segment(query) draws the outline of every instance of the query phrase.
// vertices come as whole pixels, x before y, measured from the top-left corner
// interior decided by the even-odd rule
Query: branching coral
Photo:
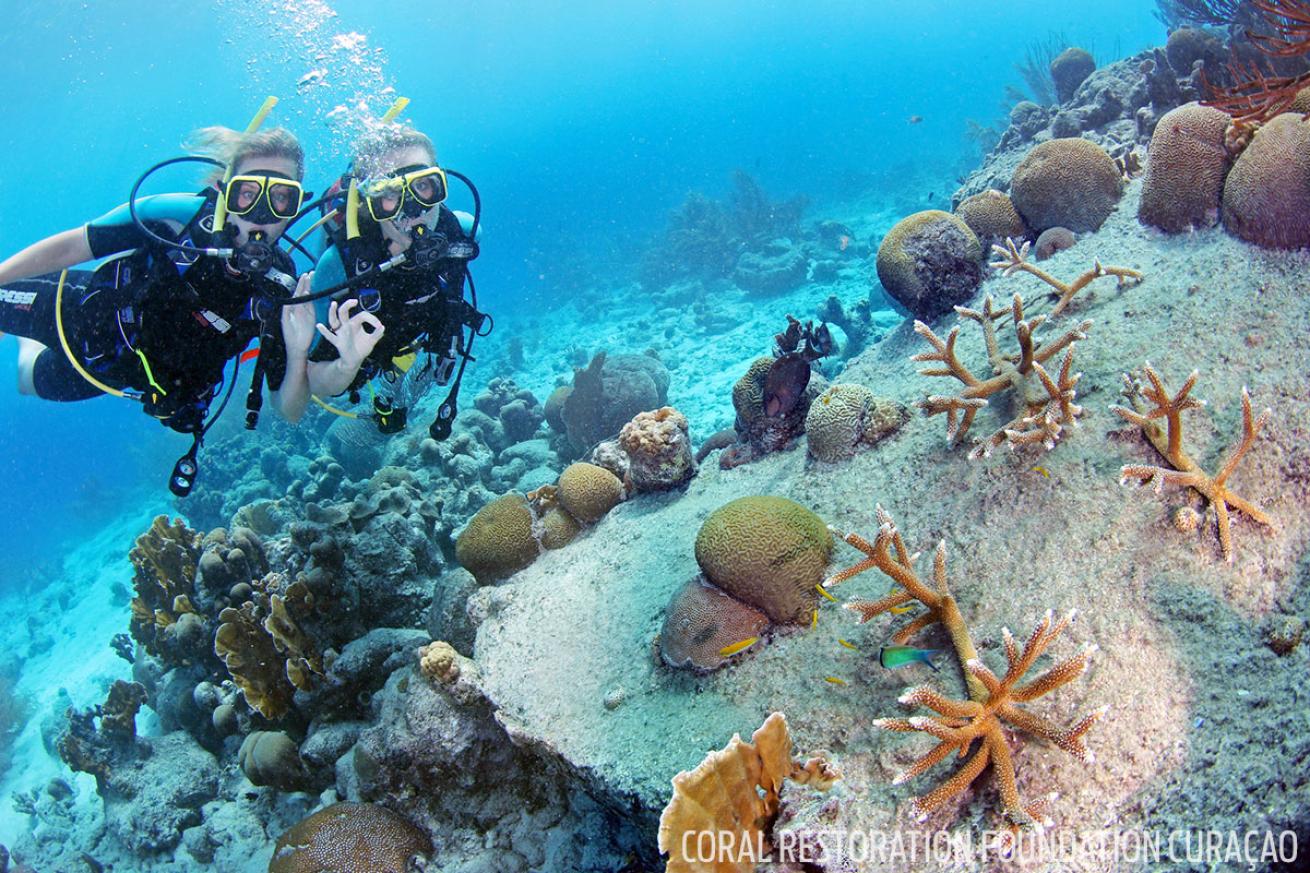
[[[1140,282],[1143,274],[1131,268],[1114,266],[1106,267],[1096,260],[1091,268],[1069,283],[1062,282],[1034,265],[1026,259],[1031,243],[1025,240],[1021,247],[1016,247],[1013,238],[1007,237],[1005,247],[993,245],[992,250],[999,260],[989,263],[991,267],[1002,270],[1002,276],[1009,277],[1020,271],[1029,273],[1052,287],[1059,295],[1059,300],[1047,316],[1053,318],[1058,315],[1068,306],[1074,295],[1096,279],[1105,276],[1117,276],[1119,288],[1123,288],[1129,281]]]
[[[1016,293],[1010,306],[994,311],[991,295],[985,296],[982,312],[957,306],[956,310],[962,318],[978,322],[983,328],[988,357],[995,375],[985,381],[978,378],[956,357],[955,346],[960,327],[954,327],[944,341],[924,322],[916,321],[914,327],[936,350],[911,356],[914,362],[939,362],[945,366],[920,370],[926,376],[954,376],[966,386],[958,396],[931,395],[916,405],[930,415],[946,413],[948,442],[954,446],[965,436],[979,409],[988,405],[987,397],[1012,388],[1023,408],[1010,421],[972,449],[969,459],[985,458],[996,447],[1008,441],[1012,447],[1041,443],[1049,451],[1060,437],[1065,425],[1074,426],[1083,408],[1075,404],[1075,386],[1081,374],[1071,373],[1074,341],[1084,339],[1092,322],[1083,321],[1050,344],[1039,344],[1033,335],[1047,316],[1025,319],[1022,298]],[[1020,349],[1018,356],[1001,353],[995,321],[1011,315]],[[1041,365],[1067,348],[1058,376],[1054,380]]]
[[[1040,804],[1024,804],[1019,797],[1011,753],[1004,734],[1003,724],[1048,740],[1088,763],[1093,758],[1081,739],[1106,710],[1096,710],[1067,728],[1018,706],[1056,690],[1084,673],[1094,645],[1059,663],[1029,682],[1018,684],[1037,659],[1074,618],[1073,612],[1056,621],[1049,610],[1021,651],[1007,628],[1002,633],[1009,669],[999,678],[981,661],[947,583],[945,544],[940,541],[935,552],[933,588],[923,581],[912,567],[917,555],[910,555],[889,514],[877,507],[879,532],[873,544],[853,533],[842,538],[866,554],[867,558],[827,579],[824,586],[832,586],[875,566],[902,588],[876,601],[852,601],[846,607],[860,614],[862,622],[915,602],[927,608],[892,636],[893,643],[904,644],[922,629],[939,622],[946,628],[964,671],[969,698],[956,701],[926,686],[908,689],[899,702],[931,708],[937,716],[881,719],[873,723],[882,729],[901,732],[924,732],[938,739],[937,745],[894,779],[896,785],[922,774],[954,753],[963,759],[978,740],[978,748],[952,777],[924,796],[913,800],[913,812],[921,820],[966,788],[991,762],[998,782],[1004,819],[1012,829],[1026,828],[1046,821]]]
[[[1207,475],[1183,449],[1181,415],[1186,410],[1200,408],[1204,403],[1189,396],[1200,374],[1193,371],[1178,392],[1171,396],[1163,380],[1148,361],[1142,370],[1151,385],[1143,386],[1125,374],[1126,394],[1134,408],[1116,406],[1111,408],[1127,421],[1141,428],[1145,436],[1172,467],[1145,465],[1124,465],[1121,472],[1124,481],[1136,480],[1143,484],[1154,483],[1157,494],[1166,483],[1192,488],[1209,502],[1208,512],[1214,515],[1223,556],[1230,564],[1233,559],[1229,512],[1232,508],[1269,527],[1274,527],[1273,519],[1264,511],[1231,491],[1226,483],[1273,413],[1271,409],[1264,410],[1258,418],[1253,418],[1249,393],[1244,386],[1242,394],[1243,435],[1216,476]],[[1167,426],[1163,430],[1155,420],[1165,418]],[[1155,405],[1147,409],[1146,400]]]

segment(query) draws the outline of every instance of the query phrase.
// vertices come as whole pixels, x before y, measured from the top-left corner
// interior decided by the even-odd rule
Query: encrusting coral
[[[954,376],[966,386],[959,396],[932,395],[916,404],[929,415],[947,413],[947,440],[952,447],[964,438],[978,411],[988,404],[987,398],[1009,388],[1014,389],[1021,408],[1017,415],[970,451],[969,459],[985,458],[996,447],[1008,441],[1012,447],[1040,443],[1049,451],[1060,437],[1065,425],[1074,426],[1083,408],[1074,403],[1076,384],[1081,374],[1071,374],[1074,342],[1085,338],[1092,322],[1085,320],[1051,343],[1039,344],[1033,334],[1046,319],[1044,315],[1025,320],[1022,298],[1016,293],[1010,306],[994,311],[991,294],[984,298],[982,312],[956,306],[961,317],[981,324],[994,375],[981,381],[957,357],[954,350],[960,327],[954,327],[944,341],[924,322],[916,321],[913,328],[933,346],[935,351],[916,354],[910,360],[917,362],[940,362],[946,366],[919,370],[923,376]],[[1018,356],[1002,354],[998,343],[995,321],[1011,314],[1020,348]],[[1067,347],[1067,351],[1057,378],[1053,379],[1041,365]]]
[[[1124,465],[1121,472],[1123,481],[1137,480],[1142,484],[1154,483],[1157,494],[1166,483],[1192,488],[1209,502],[1208,512],[1214,515],[1223,556],[1230,564],[1233,560],[1229,512],[1230,507],[1267,526],[1274,527],[1274,521],[1266,512],[1231,491],[1226,483],[1271,416],[1273,411],[1267,408],[1257,419],[1253,418],[1249,393],[1244,386],[1242,394],[1243,436],[1215,476],[1207,475],[1182,448],[1181,412],[1202,407],[1203,403],[1189,396],[1198,378],[1198,371],[1193,371],[1178,392],[1171,396],[1163,380],[1148,361],[1142,370],[1151,384],[1145,387],[1125,374],[1126,394],[1134,408],[1114,406],[1113,410],[1127,421],[1141,428],[1145,436],[1173,468],[1145,465]],[[1155,419],[1165,418],[1168,427],[1162,429]],[[1144,401],[1149,401],[1155,407],[1146,409]]]
[[[666,873],[752,873],[762,858],[755,850],[769,851],[765,841],[779,810],[781,789],[787,778],[824,792],[842,776],[823,757],[813,757],[802,763],[792,758],[792,742],[784,715],[773,711],[746,744],[736,733],[724,749],[712,752],[694,770],[681,772],[673,778],[674,795],[661,815],[658,836],[658,850],[669,855]],[[713,837],[715,851],[706,852],[704,839],[685,839],[708,833]]]
[[[1029,273],[1052,287],[1059,295],[1059,300],[1047,315],[1052,318],[1058,315],[1068,306],[1074,295],[1096,279],[1105,276],[1115,276],[1118,280],[1118,287],[1123,288],[1129,281],[1140,282],[1143,275],[1140,271],[1125,267],[1104,266],[1096,259],[1093,266],[1070,283],[1061,282],[1026,259],[1031,244],[1025,240],[1021,247],[1017,247],[1013,238],[1006,237],[1006,246],[992,245],[992,251],[1000,259],[988,265],[1002,271],[1002,276],[1009,277],[1020,271]]]
[[[1052,692],[1081,675],[1096,647],[1092,644],[1023,685],[1019,682],[1046,648],[1074,619],[1073,611],[1057,621],[1049,610],[1021,650],[1007,628],[1002,633],[1009,669],[999,678],[980,659],[947,582],[945,542],[939,542],[934,556],[934,588],[919,578],[913,567],[916,555],[910,555],[889,514],[880,506],[876,509],[879,531],[873,544],[852,532],[842,538],[869,557],[824,581],[827,588],[875,566],[901,587],[877,601],[853,601],[845,604],[865,622],[876,616],[915,602],[927,608],[892,636],[892,641],[901,646],[923,629],[939,621],[947,631],[964,672],[969,698],[956,701],[924,685],[907,690],[899,699],[902,704],[924,706],[936,712],[937,716],[879,719],[873,723],[884,730],[928,733],[939,743],[893,780],[896,785],[922,774],[951,755],[966,756],[976,739],[981,744],[954,775],[924,796],[913,799],[912,811],[921,820],[966,788],[991,762],[998,782],[1005,821],[1016,830],[1046,823],[1041,803],[1025,805],[1019,797],[1011,753],[1005,737],[1004,726],[1041,737],[1088,763],[1093,759],[1081,738],[1107,710],[1097,709],[1067,728],[1017,706]]]

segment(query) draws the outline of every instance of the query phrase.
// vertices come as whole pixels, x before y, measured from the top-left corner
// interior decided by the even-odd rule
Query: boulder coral
[[[591,524],[598,521],[623,499],[623,484],[614,474],[602,467],[584,462],[577,462],[566,468],[560,476],[558,486],[558,498],[560,503],[569,514],[580,521]]]
[[[653,491],[670,489],[684,484],[696,473],[696,467],[690,443],[688,422],[685,416],[673,408],[666,406],[654,411],[640,413],[621,429],[618,443],[630,458],[628,474],[637,491]]]
[[[1104,149],[1092,142],[1079,138],[1051,139],[1034,147],[1015,169],[1011,184],[1011,197],[1017,210],[1031,229],[1037,233],[1054,226],[1062,226],[1078,233],[1096,231],[1114,209],[1122,193],[1122,176],[1114,161]]]
[[[876,267],[878,278],[889,295],[918,319],[929,320],[952,311],[952,307],[969,299],[979,286],[982,276],[982,251],[979,239],[961,218],[941,210],[925,210],[900,220],[883,239],[878,249]]]
[[[279,731],[254,731],[245,738],[238,752],[238,762],[243,772],[253,785],[270,786],[285,791],[296,791],[306,787],[307,774],[297,746],[286,733]]]
[[[1310,246],[1310,121],[1295,113],[1285,113],[1274,118],[1258,130],[1248,146],[1236,160],[1224,184],[1222,207],[1223,222],[1230,233],[1244,240],[1266,248],[1292,249]]]
[[[811,511],[793,501],[777,496],[750,496],[733,500],[711,513],[703,523],[695,543],[695,558],[709,581],[733,597],[763,611],[773,623],[807,624],[811,621],[818,594],[816,587],[821,581],[834,544],[826,524]]]
[[[776,359],[771,357],[760,357],[753,361],[745,374],[733,385],[732,400],[736,415],[734,428],[743,443],[729,449],[720,460],[721,467],[729,467],[742,463],[756,456],[783,449],[803,431],[805,416],[810,405],[825,386],[824,379],[812,377],[793,409],[776,415],[767,415],[765,408],[765,385],[767,377]]]
[[[412,860],[417,856],[425,858],[432,848],[430,839],[406,819],[382,806],[370,803],[335,803],[300,821],[279,838],[269,866],[269,873],[376,873],[380,871],[404,871],[412,869]]]
[[[539,553],[540,549],[533,532],[533,515],[524,496],[518,493],[510,493],[500,497],[480,509],[456,539],[456,558],[460,565],[469,570],[482,585],[498,582],[531,564]]]
[[[582,451],[615,434],[637,413],[666,405],[670,377],[667,368],[653,355],[620,355],[609,358],[605,352],[599,352],[585,368],[576,370],[572,390],[563,398],[559,413],[570,443],[575,450]]]
[[[1213,226],[1218,222],[1225,181],[1232,162],[1224,138],[1231,119],[1224,113],[1211,107],[1190,103],[1165,113],[1155,128],[1148,151],[1146,171],[1138,214],[1139,221],[1170,233],[1180,233],[1196,228]]]
[[[710,671],[722,666],[733,653],[731,648],[763,633],[769,623],[768,617],[761,611],[729,595],[698,575],[687,582],[676,592],[667,607],[658,645],[662,660],[670,667]]]
[[[820,461],[835,462],[852,458],[861,444],[872,445],[898,429],[909,419],[908,410],[902,405],[887,399],[877,397],[872,390],[862,385],[851,383],[836,383],[825,390],[811,406],[806,419],[806,430],[809,454]]]
[[[976,235],[984,249],[1009,237],[1023,238],[1028,235],[1026,226],[1015,208],[1009,195],[995,189],[988,189],[963,200],[955,209],[955,213]]]
[[[1071,47],[1066,49],[1050,61],[1049,68],[1055,87],[1058,101],[1064,103],[1072,99],[1076,90],[1096,69],[1096,64],[1092,54],[1081,48]]]

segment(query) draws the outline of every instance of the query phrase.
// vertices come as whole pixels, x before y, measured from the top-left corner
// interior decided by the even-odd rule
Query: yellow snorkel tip
[[[245,130],[244,134],[251,134],[258,130],[278,101],[278,97],[269,95],[252,118]],[[220,196],[215,208],[213,227],[215,234],[224,228],[227,213],[225,196]],[[234,170],[233,166],[228,166],[223,177],[221,192],[225,192],[227,185],[230,181]]]
[[[381,124],[388,124],[394,121],[410,102],[410,98],[403,97],[398,97],[381,119]]]
[[[359,195],[357,178],[352,177],[348,191],[345,216],[346,220],[347,239],[351,240],[359,237]],[[409,104],[411,99],[402,96],[397,98],[380,119],[380,125],[391,124]]]

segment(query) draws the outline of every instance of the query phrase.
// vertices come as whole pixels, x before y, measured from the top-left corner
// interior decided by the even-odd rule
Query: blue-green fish
[[[933,649],[923,649],[907,646],[892,645],[894,646],[881,646],[879,653],[879,662],[882,667],[890,669],[896,669],[916,661],[925,663],[935,671],[939,669],[932,662],[933,657],[939,654],[943,650]]]

